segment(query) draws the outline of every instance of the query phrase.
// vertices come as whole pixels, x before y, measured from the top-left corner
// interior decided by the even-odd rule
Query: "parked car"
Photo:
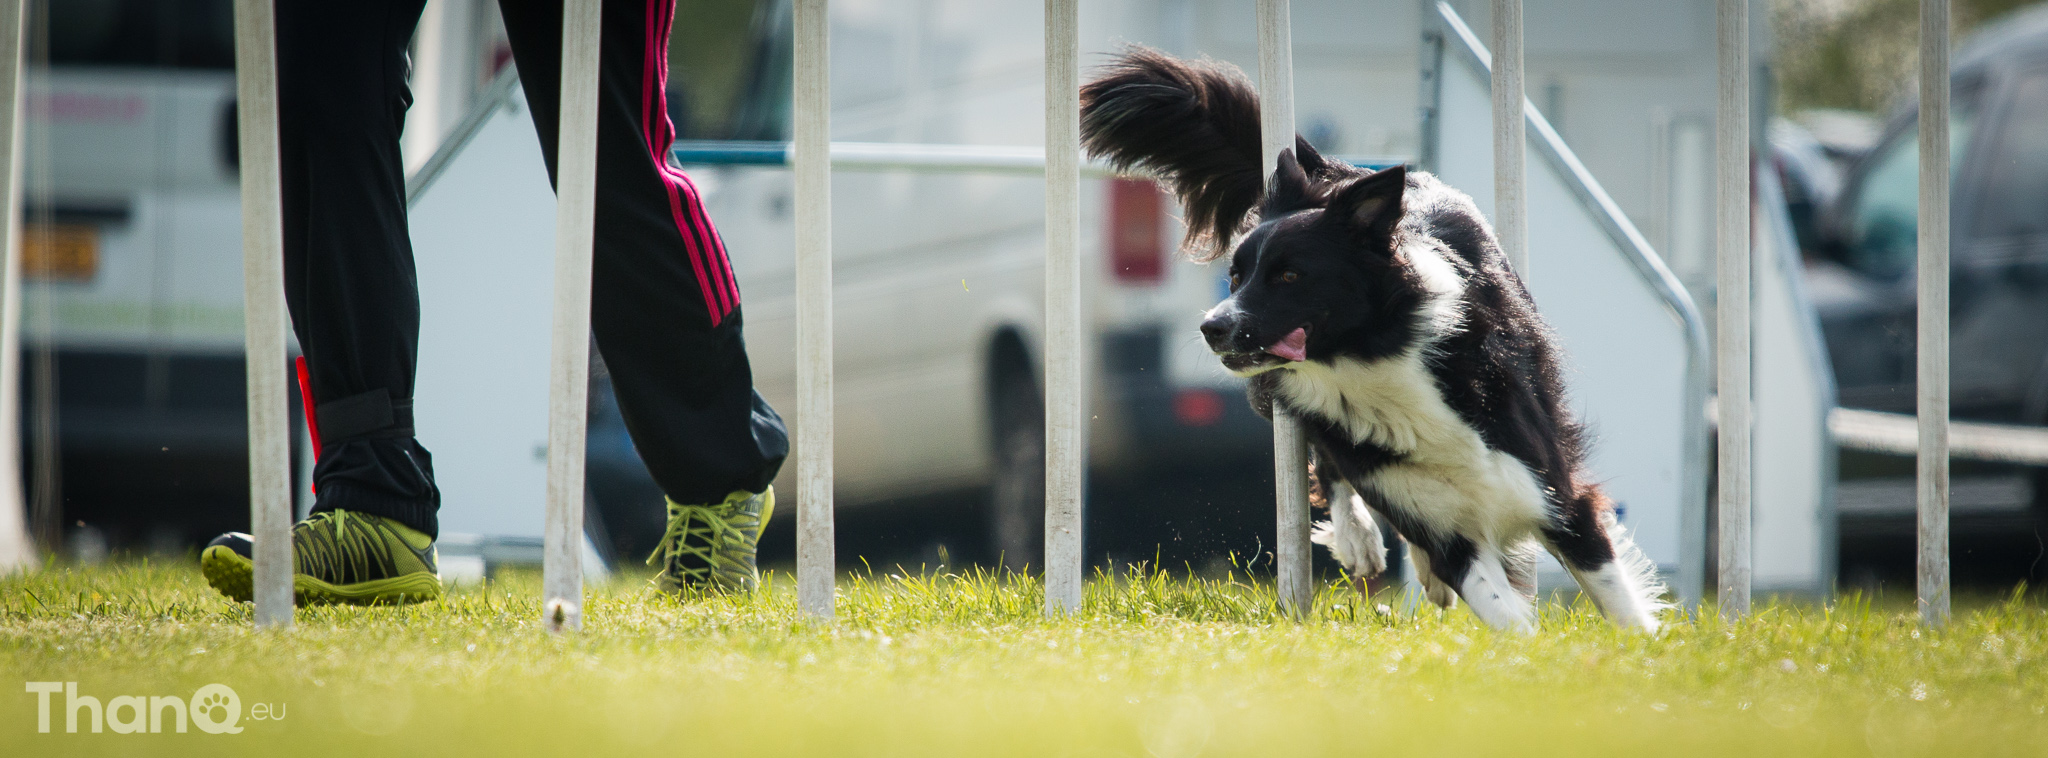
[[[1988,31],[1957,55],[1952,84],[1951,148],[1953,192],[1951,230],[1952,409],[1957,418],[2029,424],[2048,422],[2048,265],[2048,8],[2023,14]],[[1829,345],[1844,406],[1911,413],[1914,408],[1914,328],[1918,177],[1917,104],[1909,104],[1892,119],[1881,143],[1856,166],[1832,212],[1822,260],[1808,270]]]
[[[1955,58],[1951,86],[1951,414],[1958,419],[2029,425],[2048,425],[2048,7],[2016,14],[1976,35]],[[1843,406],[1909,414],[1916,412],[1916,274],[1919,152],[1916,103],[1907,103],[1890,118],[1881,141],[1848,172],[1842,193],[1822,219],[1806,270],[1806,283],[1820,317]],[[2031,525],[2048,505],[2048,472],[1959,461],[1954,496],[1959,545],[1968,543],[1973,530],[1989,538],[2012,537],[2029,556],[2037,552]],[[1870,459],[1844,463],[1845,480],[1840,490],[1845,541],[1862,532],[1899,536],[1911,511],[1910,463]]]

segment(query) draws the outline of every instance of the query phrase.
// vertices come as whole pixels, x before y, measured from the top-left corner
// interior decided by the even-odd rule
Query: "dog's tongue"
[[[1306,360],[1305,345],[1307,336],[1305,328],[1297,328],[1282,339],[1265,348],[1265,352],[1293,361],[1302,361]]]

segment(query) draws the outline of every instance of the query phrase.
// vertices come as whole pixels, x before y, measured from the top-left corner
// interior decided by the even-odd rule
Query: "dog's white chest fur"
[[[1489,448],[1475,429],[1466,424],[1444,400],[1417,350],[1371,363],[1342,357],[1331,363],[1309,361],[1290,363],[1278,386],[1289,405],[1338,421],[1356,443],[1369,443],[1398,453],[1402,459],[1368,475],[1361,485],[1395,507],[1446,530],[1482,535],[1496,544],[1505,544],[1532,532],[1545,517],[1542,491],[1532,473],[1515,457]]]

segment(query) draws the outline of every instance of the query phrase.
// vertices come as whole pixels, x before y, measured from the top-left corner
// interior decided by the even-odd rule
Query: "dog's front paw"
[[[1332,548],[1337,541],[1335,534],[1335,529],[1331,521],[1317,521],[1312,524],[1310,539],[1312,543]],[[1339,560],[1343,560],[1340,555]]]
[[[1331,503],[1332,521],[1316,522],[1311,533],[1311,541],[1329,548],[1332,554],[1355,579],[1371,579],[1386,570],[1386,551],[1377,525],[1359,497],[1341,489]]]

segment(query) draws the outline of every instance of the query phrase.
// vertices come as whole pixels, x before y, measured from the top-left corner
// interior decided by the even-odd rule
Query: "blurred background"
[[[28,72],[24,415],[32,533],[47,551],[85,562],[120,553],[178,556],[248,519],[230,0],[42,0],[33,4]],[[835,176],[840,558],[848,567],[1022,565],[1037,554],[1042,475],[1038,334],[1042,296],[1042,183],[1034,176],[845,174]],[[1794,302],[1819,333],[1818,364],[1832,402],[1846,408],[1912,413],[1917,0],[1760,0],[1755,5],[1756,159],[1783,187],[1758,214],[1782,213],[1793,233]],[[1083,199],[1091,412],[1087,555],[1098,567],[1145,561],[1200,570],[1259,561],[1272,544],[1270,432],[1195,339],[1195,316],[1220,297],[1220,271],[1177,258],[1177,209],[1145,181],[1087,179]],[[2012,0],[1955,0],[1953,389],[1955,418],[2036,427],[2048,424],[2048,7]],[[1527,95],[1713,323],[1713,0],[1580,0],[1529,4],[1526,20]],[[794,376],[789,173],[717,159],[740,146],[788,140],[790,53],[788,0],[679,0],[669,51],[669,113],[746,292],[749,348],[763,392],[791,417]],[[1042,144],[1040,8],[959,0],[838,0],[832,3],[833,135],[835,141],[1004,147]],[[1422,30],[1432,9],[1418,0],[1295,0],[1297,124],[1318,149],[1362,162],[1416,162],[1425,144]],[[417,196],[518,101],[495,2],[430,0],[414,43],[405,149]],[[1827,450],[1812,554],[1823,568],[1777,589],[1912,587],[1913,459],[1850,447]],[[1954,571],[1959,586],[1991,591],[2042,579],[2048,476],[2041,468],[1958,459],[1954,487]],[[1082,4],[1084,66],[1130,42],[1257,67],[1252,4],[1231,0],[1099,0]],[[615,567],[637,566],[661,532],[660,498],[625,437],[600,364],[592,374],[590,548]],[[538,558],[538,522],[447,485],[450,563],[477,571]],[[421,265],[482,265],[491,252],[420,247]],[[778,519],[763,547],[769,563],[793,561],[792,519]],[[1485,39],[1487,2],[1448,3]],[[466,444],[460,433],[428,434],[421,441],[439,457]],[[483,326],[446,337],[480,346],[511,338]]]

